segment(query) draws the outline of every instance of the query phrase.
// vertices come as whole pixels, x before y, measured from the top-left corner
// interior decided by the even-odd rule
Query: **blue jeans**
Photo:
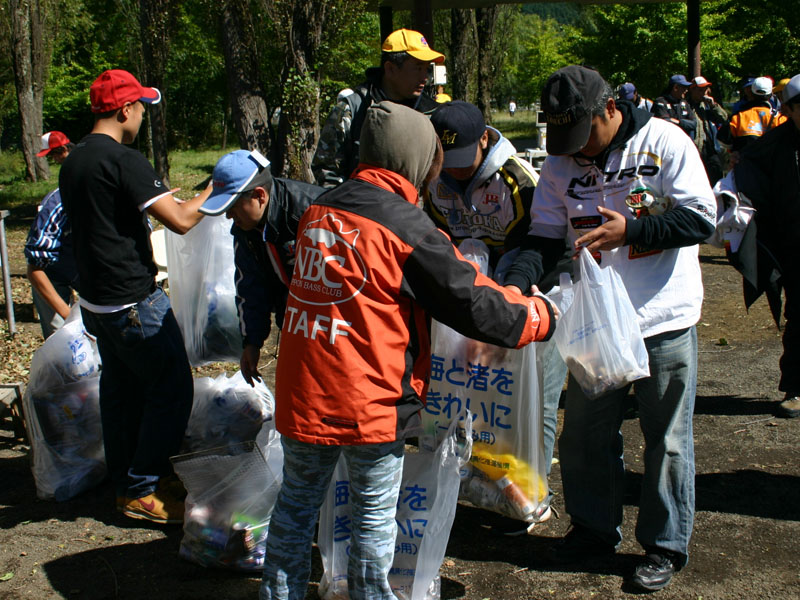
[[[358,446],[326,446],[310,444],[282,437],[284,453],[283,483],[270,521],[260,600],[304,600],[311,569],[311,551],[315,525],[340,453],[344,453],[350,478],[352,518],[351,543],[348,567],[349,598],[357,600],[396,600],[388,582],[388,574],[393,561],[396,532],[395,514],[402,474],[404,441]]]
[[[33,303],[39,316],[40,324],[44,339],[46,339],[59,328],[64,324],[64,320],[47,302],[36,290],[32,285],[31,287]],[[70,306],[72,299],[72,289],[68,284],[60,283],[51,280],[52,285],[60,297]]]
[[[193,381],[181,333],[167,297],[161,288],[157,289],[136,305],[139,320],[131,319],[131,309],[105,314],[94,313],[82,308],[82,317],[87,331],[96,337],[102,363],[100,382],[100,404],[106,460],[117,496],[139,498],[154,492],[160,478],[173,473],[169,458],[179,452],[192,407]]]
[[[644,472],[635,537],[646,550],[658,548],[673,551],[682,557],[681,567],[688,559],[688,547],[693,525],[695,498],[695,471],[692,420],[694,408],[697,374],[697,339],[695,327],[650,337],[644,340],[649,356],[650,376],[632,383],[638,401],[640,426],[645,440]],[[624,410],[624,404],[630,385],[593,400],[587,399],[571,376],[567,393],[564,426],[559,446],[566,510],[575,524],[589,528],[612,545],[621,542],[622,505],[624,488],[623,438],[620,431]]]
[[[536,350],[540,353],[540,358],[542,367],[543,389],[543,429],[544,455],[547,475],[550,476],[557,426],[558,408],[568,369],[560,354],[554,341],[550,341],[543,343],[537,344]]]

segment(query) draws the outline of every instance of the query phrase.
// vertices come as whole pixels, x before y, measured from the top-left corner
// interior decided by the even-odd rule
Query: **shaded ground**
[[[698,395],[695,424],[697,475],[697,512],[690,563],[658,597],[666,599],[765,598],[800,598],[800,471],[798,447],[800,421],[774,418],[780,339],[762,299],[748,315],[741,300],[740,279],[717,249],[705,247],[700,250],[707,296],[698,330],[700,342]],[[257,598],[258,581],[256,577],[201,568],[177,558],[181,528],[148,527],[120,516],[113,510],[113,493],[106,485],[64,503],[37,501],[29,464],[28,448],[13,439],[9,420],[0,421],[0,599],[166,599]],[[495,600],[557,598],[625,598],[632,594],[624,582],[640,551],[633,536],[641,472],[642,439],[635,419],[624,423],[626,461],[628,466],[623,546],[617,556],[568,569],[546,564],[540,559],[545,548],[568,528],[568,517],[563,512],[560,476],[556,466],[550,482],[556,493],[554,506],[562,513],[523,538],[501,538],[488,530],[493,514],[460,505],[442,569],[442,599]],[[0,321],[4,337],[0,357],[0,382],[25,381],[31,352],[38,346],[39,325],[34,323],[20,250],[27,223],[9,228],[10,248],[19,333],[13,341],[6,338],[5,310]],[[317,554],[307,599],[315,598],[321,569]]]

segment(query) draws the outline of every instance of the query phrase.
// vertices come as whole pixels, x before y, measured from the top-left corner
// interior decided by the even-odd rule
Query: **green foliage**
[[[576,34],[573,27],[559,24],[554,20],[542,18],[534,14],[527,14],[517,9],[505,27],[508,32],[502,35],[507,44],[504,50],[505,58],[497,79],[494,96],[500,104],[506,104],[512,97],[520,106],[529,105],[538,101],[545,81],[553,71],[574,61],[575,57],[570,47]]]
[[[323,122],[335,103],[338,92],[342,89],[358,84],[364,80],[364,73],[367,68],[378,65],[380,61],[380,30],[378,16],[374,11],[364,11],[346,23],[340,35],[328,41],[318,56],[320,57],[319,72],[321,77],[320,86],[320,118]]]
[[[168,84],[163,92],[166,103],[170,145],[181,148],[221,143],[228,101],[225,69],[217,27],[209,27],[209,23],[215,23],[216,11],[207,0],[187,0],[175,5],[176,13],[171,35],[166,77]],[[173,165],[169,173],[173,178]]]
[[[599,70],[613,87],[629,80],[635,83],[641,95],[652,98],[659,96],[672,73],[686,73],[686,6],[680,3],[640,4],[590,7],[587,11],[588,20],[580,38],[576,40],[576,50],[586,63],[590,64]]]

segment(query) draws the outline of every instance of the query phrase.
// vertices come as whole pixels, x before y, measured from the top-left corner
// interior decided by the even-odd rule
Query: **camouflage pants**
[[[304,600],[310,575],[312,540],[320,509],[340,453],[344,453],[350,478],[352,514],[351,546],[348,567],[348,587],[352,600],[395,600],[387,576],[393,560],[396,532],[395,516],[402,473],[404,441],[360,446],[324,446],[305,443],[282,437],[284,453],[283,483],[270,521],[260,600]]]

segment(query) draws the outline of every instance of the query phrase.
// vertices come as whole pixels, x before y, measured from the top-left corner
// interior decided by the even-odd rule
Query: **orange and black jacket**
[[[755,100],[748,104],[740,111],[731,116],[726,127],[720,131],[720,140],[732,146],[733,150],[739,151],[746,145],[778,126],[787,121],[787,117],[781,114],[766,100]]]
[[[416,204],[418,197],[413,185],[394,172],[361,165],[351,179],[317,199],[305,213],[298,229],[296,260],[283,327],[276,376],[276,424],[280,433],[296,440],[323,445],[350,445],[383,443],[421,434],[419,410],[423,407],[430,365],[430,320],[431,316],[473,339],[507,347],[520,347],[528,343],[549,339],[556,324],[549,303],[537,297],[524,297],[498,286],[464,259],[449,239]]]

